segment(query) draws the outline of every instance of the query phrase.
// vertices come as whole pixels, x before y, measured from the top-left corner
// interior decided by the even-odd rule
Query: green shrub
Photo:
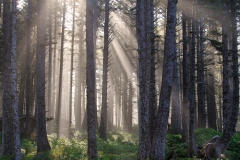
[[[201,146],[205,143],[210,139],[217,135],[221,136],[221,133],[220,133],[215,130],[211,128],[200,128],[196,130],[195,131],[195,138],[197,146]]]
[[[166,160],[175,159],[183,158],[187,157],[187,145],[184,143],[182,143],[181,135],[167,134],[166,141],[165,160],[166,158]]]

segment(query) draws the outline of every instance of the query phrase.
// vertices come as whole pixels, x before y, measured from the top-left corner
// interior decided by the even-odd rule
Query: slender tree
[[[37,129],[37,153],[40,153],[44,151],[50,150],[51,148],[48,141],[47,137],[46,126],[46,120],[45,99],[45,83],[46,85],[45,78],[45,53],[46,45],[45,41],[46,33],[46,7],[47,9],[46,3],[47,5],[46,0],[38,0],[38,7],[37,14],[38,12],[37,31],[37,61],[36,66],[37,70],[36,89],[36,109],[37,125],[36,123]]]
[[[96,117],[96,89],[95,68],[96,70],[95,53],[96,45],[95,41],[97,41],[93,38],[96,38],[96,27],[94,27],[94,24],[96,24],[94,16],[95,15],[97,11],[94,5],[97,5],[93,2],[95,2],[95,0],[88,0],[86,3],[86,50],[87,54],[86,61],[86,74],[87,80],[86,78],[87,92],[87,122],[88,142],[88,157],[94,159],[98,157],[97,151],[96,136],[96,122],[97,124]]]
[[[203,22],[203,18],[201,18],[199,23],[200,23],[199,43],[199,52],[197,52],[197,87],[198,95],[197,93],[198,99],[198,128],[206,128],[206,115],[205,106],[206,108],[205,101],[205,89],[204,72],[204,33]]]
[[[58,103],[57,107],[58,105],[57,113],[57,122],[58,126],[57,127],[57,132],[58,130],[57,134],[58,140],[60,137],[60,127],[61,117],[62,101],[62,87],[63,81],[62,83],[63,79],[63,67],[64,51],[64,45],[65,31],[65,27],[66,5],[66,0],[64,0],[63,3],[63,14],[62,27],[61,32],[62,30],[61,37],[61,42],[60,59],[60,63],[59,84],[58,102],[57,105]]]
[[[189,103],[188,96],[188,92],[189,72],[189,64],[187,47],[188,43],[187,38],[187,18],[184,12],[183,11],[182,20],[182,27],[183,45],[183,56],[182,69],[183,77],[182,75],[183,89],[183,101],[181,109],[182,121],[182,130],[183,128],[182,134],[182,138],[183,142],[188,142],[188,126],[189,122],[188,121],[189,117],[188,116],[189,114],[188,109]]]
[[[139,73],[138,72],[139,78],[139,114],[140,136],[139,149],[139,153],[140,159],[145,159],[149,156],[150,150],[150,124],[149,120],[150,120],[149,116],[150,92],[150,73],[151,65],[150,67],[151,53],[151,45],[148,45],[151,41],[149,33],[146,28],[149,27],[150,21],[149,13],[147,12],[146,3],[144,0],[138,0],[137,3],[136,29],[137,34],[138,46]]]
[[[188,149],[188,153],[190,157],[193,157],[193,155],[197,155],[197,150],[194,135],[194,124],[196,114],[195,113],[196,108],[195,95],[195,56],[196,52],[195,48],[196,42],[196,18],[197,0],[194,0],[193,3],[193,12],[192,31],[191,47],[190,56],[190,60],[189,79],[189,117],[190,115],[189,122],[189,138],[188,145],[189,143]]]
[[[19,129],[18,108],[17,85],[17,65],[16,60],[17,56],[16,49],[17,45],[16,28],[16,0],[12,0],[12,7],[10,1],[4,0],[3,3],[3,46],[2,73],[2,77],[5,77],[2,81],[3,100],[2,103],[2,124],[3,128],[2,135],[2,155],[14,155],[14,159],[21,160],[20,136]]]
[[[27,28],[27,43],[26,52],[27,56],[26,73],[27,73],[26,76],[26,127],[24,135],[25,137],[29,137],[31,132],[29,126],[30,128],[29,123],[30,108],[31,94],[31,76],[30,78],[31,74],[31,32],[32,14],[32,0],[28,0],[28,11]]]
[[[75,0],[73,0],[73,10],[72,15],[73,13],[72,17],[73,15],[72,20],[73,21],[72,28],[72,35],[71,50],[71,61],[70,76],[70,93],[69,91],[70,96],[68,97],[70,97],[69,104],[69,122],[68,127],[70,133],[71,130],[72,118],[72,91],[73,75],[73,67],[74,53],[74,49],[75,33],[75,9],[76,3],[75,5]],[[71,135],[70,134],[69,132],[69,137],[69,139]]]
[[[164,61],[163,68],[162,85],[161,86],[159,105],[157,113],[156,122],[156,126],[154,131],[153,138],[151,146],[151,151],[150,158],[156,160],[162,160],[164,159],[165,149],[165,145],[167,129],[169,111],[170,101],[172,86],[173,73],[174,61],[176,57],[175,45],[176,23],[176,18],[177,0],[168,0],[167,17],[167,21],[166,32],[164,48]]]
[[[173,80],[172,98],[172,102],[171,119],[171,133],[174,134],[181,134],[182,130],[181,126],[181,122],[180,105],[180,96],[179,98],[180,89],[178,73],[178,64],[177,57],[174,62]]]
[[[101,116],[101,120],[99,129],[100,137],[104,139],[106,139],[107,135],[107,125],[108,119],[107,121],[108,113],[107,115],[108,105],[108,101],[107,103],[108,95],[107,93],[108,89],[108,85],[107,87],[108,81],[108,77],[109,55],[109,0],[106,0],[105,3],[105,14],[104,33],[104,40],[103,59],[103,65],[102,90],[102,101]]]

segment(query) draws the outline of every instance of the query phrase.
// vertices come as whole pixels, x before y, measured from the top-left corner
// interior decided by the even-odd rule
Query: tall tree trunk
[[[14,159],[21,160],[20,136],[19,129],[18,107],[17,84],[17,61],[16,63],[17,56],[16,49],[17,45],[16,28],[16,0],[12,0],[12,6],[10,5],[11,1],[5,0],[3,2],[4,7],[3,10],[3,45],[2,68],[2,77],[4,77],[2,80],[2,89],[3,93],[2,110],[2,140],[3,138],[2,145],[2,155],[14,155]]]
[[[49,5],[48,12],[48,18],[49,16],[48,23],[48,30],[49,42],[48,46],[49,48],[48,65],[48,88],[47,92],[48,94],[47,98],[48,102],[47,109],[48,107],[48,117],[51,117],[52,116],[53,106],[51,105],[52,103],[52,42],[53,44],[52,39],[52,1],[48,1],[48,7]],[[48,131],[51,126],[52,128],[52,126],[48,124]]]
[[[3,50],[2,65],[1,63],[2,70],[1,68],[2,73],[2,77],[4,77],[2,80],[2,90],[3,94],[2,105],[2,129],[3,127],[2,137],[3,141],[2,142],[2,155],[12,155],[14,151],[13,146],[13,137],[12,139],[13,131],[13,124],[12,126],[13,120],[13,115],[8,113],[13,113],[13,107],[15,102],[13,101],[17,101],[17,100],[14,93],[16,92],[14,90],[11,94],[11,87],[12,87],[9,80],[11,80],[11,72],[9,72],[11,64],[11,16],[10,3],[12,3],[8,0],[3,0]],[[13,98],[9,98],[8,94],[10,94]]]
[[[183,41],[183,67],[182,65],[183,70],[183,74],[182,79],[183,77],[183,101],[181,110],[182,120],[182,130],[183,128],[182,134],[182,138],[183,142],[188,142],[188,123],[189,125],[188,119],[189,119],[188,115],[189,111],[188,106],[189,106],[188,93],[189,73],[189,64],[187,47],[188,43],[187,38],[187,25],[186,27],[187,22],[187,18],[185,14],[186,13],[183,13],[182,18],[182,27],[183,33],[182,31]]]
[[[108,95],[107,90],[108,92],[108,85],[107,87],[108,81],[108,72],[109,60],[108,62],[109,56],[109,0],[106,0],[105,3],[105,14],[104,33],[104,40],[103,59],[103,65],[102,90],[102,101],[101,116],[101,120],[99,129],[100,137],[101,138],[106,139],[107,135],[107,125],[108,119],[107,121],[108,116],[107,112],[108,108]]]
[[[239,68],[238,61],[238,37],[237,22],[238,24],[236,17],[237,19],[237,11],[236,4],[236,0],[232,0],[234,1],[231,1],[231,14],[232,32],[232,61],[233,65],[232,68],[233,86],[233,94],[232,109],[232,113],[230,118],[231,132],[235,132],[235,127],[237,123],[238,119],[239,107],[239,79],[238,72]]]
[[[11,64],[12,64],[10,73],[11,77],[10,84],[11,82],[11,93],[13,93],[12,107],[13,107],[12,113],[13,115],[13,137],[14,155],[14,159],[19,160],[21,160],[21,151],[20,142],[19,121],[18,112],[17,93],[17,61],[16,63],[17,55],[17,34],[16,30],[17,14],[17,4],[16,0],[12,0],[12,22],[11,31],[12,35],[11,36],[12,40],[11,41]]]
[[[154,28],[155,30],[154,21],[154,4],[153,0],[148,0],[147,3],[147,7],[149,18],[149,27],[146,28],[149,28],[148,33],[149,31],[149,35],[151,50],[151,56],[150,63],[151,67],[150,72],[150,96],[149,94],[150,101],[149,99],[150,103],[149,106],[150,106],[149,110],[150,126],[150,143],[151,143],[153,136],[153,132],[155,128],[155,123],[157,107],[157,103],[156,86],[156,77],[155,70],[156,72],[155,61],[155,37]]]
[[[58,99],[57,108],[58,106],[57,113],[57,136],[58,140],[60,137],[60,133],[61,119],[62,103],[62,91],[63,81],[62,83],[63,79],[63,64],[64,54],[63,56],[64,52],[64,45],[65,31],[65,27],[66,5],[66,0],[64,0],[63,3],[64,3],[63,6],[63,15],[62,26],[61,41],[60,60],[59,83]]]
[[[96,28],[94,28],[94,24],[96,23],[94,16],[95,15],[97,11],[94,6],[94,0],[88,0],[86,3],[86,49],[87,53],[86,62],[86,74],[87,80],[86,78],[87,92],[87,122],[88,142],[88,156],[93,159],[94,159],[98,157],[96,140],[96,124],[97,122],[95,117],[96,117],[96,89],[95,69],[96,69],[95,60],[95,55],[96,43],[93,43],[97,40],[96,39]]]
[[[173,80],[172,98],[172,103],[171,125],[171,133],[174,134],[180,134],[182,133],[181,122],[180,105],[180,96],[179,98],[180,93],[180,89],[178,73],[178,66],[177,57],[174,62]]]
[[[197,56],[197,87],[198,93],[197,91],[198,97],[198,128],[206,128],[206,115],[205,106],[206,108],[205,101],[205,89],[204,72],[204,33],[203,22],[203,18],[201,18],[200,21],[200,36],[199,41],[200,45],[199,49],[200,49]]]
[[[176,18],[177,0],[168,0],[167,17],[167,21],[166,32],[164,48],[164,60],[161,90],[160,94],[159,107],[157,112],[156,125],[154,132],[153,137],[151,148],[151,153],[150,158],[156,160],[162,160],[164,159],[166,138],[168,119],[169,113],[170,99],[172,87],[173,71],[174,64],[174,60],[177,58],[175,54],[176,53],[175,49],[176,49],[175,45],[176,23]]]
[[[37,62],[36,66],[37,70],[36,93],[36,106],[37,126],[37,153],[43,152],[51,149],[47,138],[46,125],[46,121],[45,100],[45,50],[46,46],[45,42],[46,32],[46,8],[47,8],[46,4],[46,0],[38,0],[38,13],[37,34]]]
[[[150,126],[149,122],[150,118],[149,111],[150,99],[150,85],[151,57],[151,50],[152,46],[148,43],[151,42],[151,37],[147,29],[145,28],[149,27],[150,21],[151,19],[149,13],[147,9],[149,9],[146,2],[143,0],[138,0],[137,3],[136,28],[138,44],[138,50],[139,68],[139,73],[138,71],[139,78],[139,111],[140,115],[139,113],[140,126],[139,128],[141,133],[140,136],[139,149],[139,153],[140,159],[145,159],[149,156],[150,150]]]
[[[194,135],[194,125],[196,109],[195,92],[195,56],[196,50],[195,52],[196,38],[196,14],[197,4],[197,0],[194,0],[193,5],[193,12],[192,31],[191,47],[190,56],[190,60],[189,79],[189,116],[190,114],[189,123],[189,136],[188,156],[190,157],[194,157],[192,156],[197,155],[197,150]]]
[[[31,73],[31,40],[31,33],[32,29],[31,25],[32,21],[32,0],[28,0],[28,11],[27,28],[27,46],[26,51],[27,57],[26,72],[26,126],[23,134],[25,137],[29,137],[31,132],[29,122],[30,106],[30,102],[32,97],[31,96],[31,77],[30,79]]]
[[[73,11],[72,15],[73,13],[72,22],[73,20],[72,29],[72,35],[71,50],[71,61],[70,76],[70,90],[69,95],[70,93],[69,98],[70,98],[69,103],[69,122],[68,126],[69,132],[69,139],[71,135],[71,131],[72,117],[72,92],[73,76],[73,71],[74,67],[73,69],[74,52],[75,33],[75,5],[76,7],[75,2],[75,0],[73,0]]]

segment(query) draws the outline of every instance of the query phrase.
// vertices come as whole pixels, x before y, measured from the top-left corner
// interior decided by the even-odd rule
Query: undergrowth
[[[62,138],[58,140],[56,134],[52,134],[48,136],[49,142],[52,148],[50,151],[39,154],[36,154],[37,145],[35,141],[31,141],[28,139],[21,139],[21,146],[22,156],[23,160],[88,160],[87,151],[87,132],[75,132],[71,140]],[[138,136],[135,134],[130,134],[122,132],[116,131],[112,131],[114,132],[109,132],[106,140],[102,140],[97,135],[97,144],[98,154],[99,160],[134,160],[138,159],[137,155],[138,151]],[[182,159],[186,159],[187,155],[187,144],[183,143],[182,144],[181,135],[167,134],[166,143],[165,159],[168,160]],[[231,160],[240,159],[240,155],[239,151],[240,145],[240,134],[236,133],[233,137],[229,146],[225,154],[227,158]],[[197,145],[200,146],[210,139],[216,135],[222,136],[220,133],[212,129],[197,129],[195,132],[195,136]],[[0,160],[8,160],[13,159],[13,157],[5,156],[1,156]]]

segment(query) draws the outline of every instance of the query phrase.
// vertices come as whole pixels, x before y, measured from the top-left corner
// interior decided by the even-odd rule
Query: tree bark
[[[105,14],[104,33],[104,40],[103,59],[103,75],[102,80],[102,101],[101,116],[101,120],[99,129],[100,137],[101,138],[106,139],[107,135],[108,109],[108,85],[108,72],[109,60],[108,62],[109,56],[109,0],[106,0],[105,3]]]
[[[183,142],[188,142],[188,123],[189,125],[188,119],[189,119],[188,115],[189,111],[188,106],[189,106],[188,93],[189,73],[189,65],[188,54],[187,47],[188,43],[187,36],[187,28],[186,24],[187,22],[187,18],[185,14],[186,13],[183,13],[182,18],[182,26],[183,34],[182,32],[183,40],[183,67],[182,65],[183,71],[183,91],[183,102],[181,110],[182,118],[182,130],[183,128],[182,134],[182,138]]]
[[[182,133],[181,122],[180,103],[180,96],[179,98],[180,93],[180,89],[178,73],[178,66],[177,57],[174,62],[173,80],[172,98],[172,103],[171,125],[171,133],[174,134],[180,134]]]
[[[17,84],[17,61],[16,63],[17,56],[16,49],[17,45],[16,24],[16,0],[12,0],[12,7],[10,1],[4,0],[3,3],[4,7],[3,8],[3,44],[2,67],[2,77],[4,77],[2,80],[2,89],[3,93],[2,106],[2,137],[3,141],[2,142],[2,155],[14,155],[14,159],[21,160],[20,136],[19,129],[18,107]]]
[[[189,79],[189,113],[190,117],[189,122],[189,138],[188,145],[189,143],[188,150],[188,156],[191,157],[196,156],[197,154],[197,150],[194,135],[194,126],[196,106],[195,95],[195,58],[196,50],[195,52],[196,39],[195,41],[196,35],[196,14],[197,4],[197,0],[194,0],[193,5],[193,11],[192,30],[192,36],[191,43],[190,60]]]
[[[197,60],[197,82],[198,106],[198,128],[206,128],[206,115],[205,106],[206,108],[205,101],[205,88],[204,71],[204,33],[203,22],[203,18],[201,18],[200,21],[200,35],[199,33],[200,38],[199,39],[200,47],[199,47],[200,49],[198,53]]]
[[[46,120],[45,99],[45,53],[46,43],[45,45],[46,29],[46,8],[47,8],[46,4],[46,0],[38,0],[38,12],[37,33],[37,62],[36,66],[37,70],[36,91],[36,107],[37,127],[37,153],[43,152],[51,149],[47,138],[46,125]]]
[[[97,158],[98,157],[96,140],[96,124],[97,122],[95,116],[96,118],[96,91],[95,68],[96,70],[95,61],[95,56],[96,42],[95,44],[96,39],[93,38],[96,38],[96,28],[94,27],[95,21],[94,15],[95,15],[97,11],[94,6],[94,0],[88,0],[86,3],[86,49],[87,53],[86,62],[86,70],[87,68],[86,74],[87,80],[86,78],[87,92],[87,122],[88,142],[88,156],[93,159]]]
[[[174,61],[176,57],[175,45],[176,23],[176,12],[177,0],[168,0],[167,17],[167,21],[166,32],[164,48],[164,63],[163,67],[162,86],[160,94],[159,107],[157,112],[156,125],[153,136],[153,138],[151,146],[151,150],[150,159],[158,160],[162,160],[164,159],[165,149],[165,145],[167,129],[168,120],[169,112],[170,98],[171,94],[172,86],[173,73]]]
[[[151,55],[151,37],[147,29],[146,28],[150,26],[150,22],[151,18],[148,12],[147,2],[143,0],[138,0],[137,3],[136,27],[136,28],[138,44],[138,49],[139,71],[138,73],[139,77],[139,101],[139,108],[140,132],[139,153],[140,159],[145,159],[149,156],[150,150],[150,115],[149,109],[150,99],[150,87]]]

